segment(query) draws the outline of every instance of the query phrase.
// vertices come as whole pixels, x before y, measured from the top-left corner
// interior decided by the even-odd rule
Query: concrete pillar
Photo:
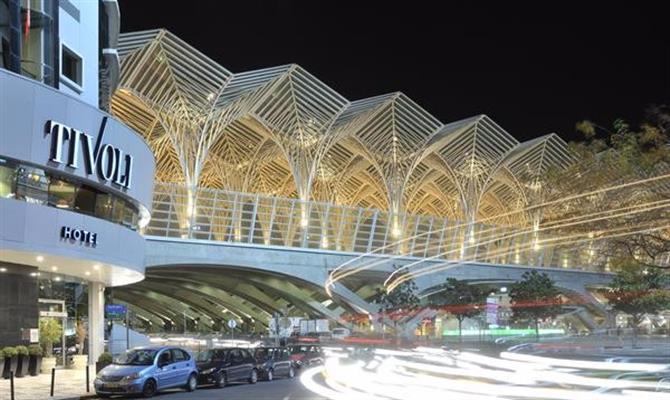
[[[99,282],[89,282],[88,303],[88,308],[89,318],[88,322],[89,328],[88,334],[89,344],[89,364],[95,364],[99,356],[104,350],[104,306],[105,302],[104,297],[104,285]]]

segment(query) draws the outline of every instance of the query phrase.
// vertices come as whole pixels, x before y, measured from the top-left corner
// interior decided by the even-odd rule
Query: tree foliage
[[[407,310],[416,308],[419,304],[419,299],[416,293],[419,290],[413,280],[406,280],[395,288],[390,292],[380,289],[379,288],[375,297],[375,302],[379,305],[381,310],[387,313],[404,309]]]
[[[543,178],[547,192],[546,201],[558,201],[558,206],[543,210],[542,226],[548,223],[579,220],[584,222],[568,224],[549,232],[556,237],[582,235],[582,243],[594,245],[590,253],[594,263],[606,264],[614,259],[633,259],[638,265],[651,268],[670,268],[665,261],[670,250],[670,207],[665,202],[670,200],[670,158],[670,107],[664,106],[650,107],[640,125],[632,125],[622,120],[615,120],[611,127],[605,127],[590,121],[580,121],[575,128],[584,134],[584,140],[569,144],[576,161],[566,169],[550,169]]]
[[[668,275],[659,269],[649,268],[642,268],[634,264],[625,264],[620,267],[609,288],[603,292],[613,309],[631,315],[634,330],[642,320],[645,314],[653,314],[670,307],[670,292],[668,286],[670,282]]]
[[[382,289],[378,289],[372,300],[379,306],[380,314],[380,321],[383,325],[387,315],[392,321],[395,329],[399,320],[410,311],[418,307],[419,303],[419,299],[417,295],[418,288],[413,279],[405,281],[397,286],[391,292]]]
[[[61,339],[62,337],[62,326],[56,319],[52,318],[41,318],[39,322],[39,339],[41,344],[45,350],[45,357],[51,357],[53,353],[53,343]]]
[[[539,338],[539,323],[541,320],[553,317],[557,315],[561,312],[561,300],[559,296],[559,291],[555,285],[553,280],[545,273],[540,273],[535,270],[523,272],[522,280],[513,284],[510,291],[511,305],[513,313],[513,318],[517,321],[526,321],[531,322],[535,325],[536,334]]]
[[[477,286],[471,285],[464,281],[460,281],[453,278],[448,278],[444,284],[442,284],[439,291],[429,297],[429,302],[432,306],[443,310],[454,316],[457,319],[459,328],[459,341],[462,337],[462,322],[467,318],[472,318],[480,314],[483,310],[487,293]]]

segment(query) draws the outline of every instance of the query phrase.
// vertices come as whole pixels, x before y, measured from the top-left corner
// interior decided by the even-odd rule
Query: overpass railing
[[[395,215],[378,209],[344,206],[320,202],[203,188],[190,192],[185,185],[157,183],[154,192],[152,219],[143,234],[151,236],[277,246],[363,253],[398,255],[423,258],[430,257],[448,260],[459,260],[531,266],[575,268],[586,270],[597,270],[592,261],[593,250],[579,249],[568,245],[551,245],[555,241],[540,235],[531,228],[526,228],[470,224],[433,216],[406,214]]]

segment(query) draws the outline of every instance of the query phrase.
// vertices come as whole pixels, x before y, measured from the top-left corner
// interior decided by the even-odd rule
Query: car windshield
[[[146,349],[136,349],[134,350],[129,350],[122,354],[118,356],[114,362],[114,364],[123,365],[152,365],[158,350]]]

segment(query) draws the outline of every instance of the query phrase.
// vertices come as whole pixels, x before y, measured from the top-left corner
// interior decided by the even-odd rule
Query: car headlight
[[[137,372],[132,374],[131,374],[124,377],[123,380],[126,381],[132,381],[140,378],[140,374]]]
[[[216,368],[208,368],[210,369],[203,370],[199,373],[204,374],[210,374],[214,372]]]

